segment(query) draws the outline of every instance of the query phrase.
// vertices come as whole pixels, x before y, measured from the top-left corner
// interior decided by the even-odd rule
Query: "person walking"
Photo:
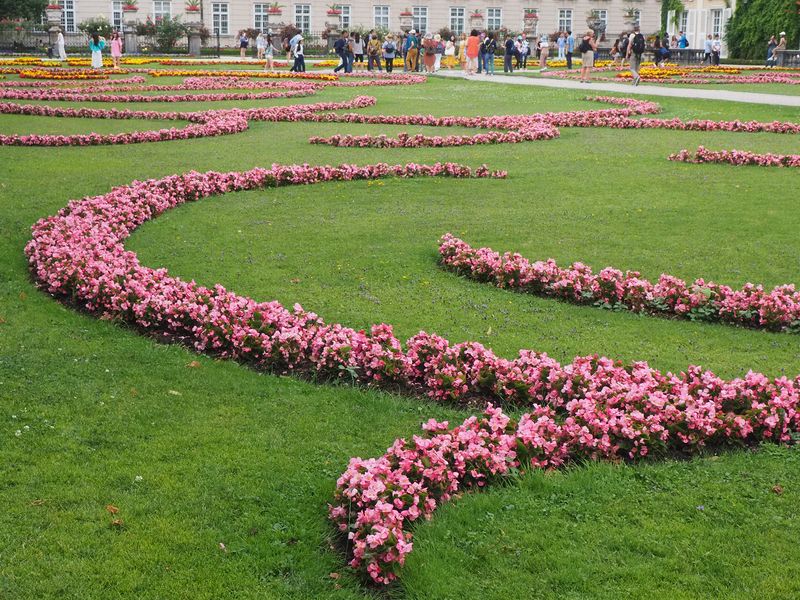
[[[486,36],[482,44],[482,48],[484,53],[484,57],[485,71],[487,75],[494,75],[495,69],[495,56],[497,45],[496,40],[493,33],[487,32]]]
[[[516,49],[513,38],[507,35],[506,36],[504,46],[504,73],[513,73],[513,59],[516,53]]]
[[[580,81],[586,83],[590,83],[591,79],[591,69],[593,68],[594,60],[594,54],[597,49],[597,44],[594,37],[594,30],[588,30],[586,34],[585,34],[579,47],[582,62],[580,76]]]
[[[710,66],[712,63],[712,54],[713,36],[709,33],[704,41],[703,49],[704,47],[704,57],[703,62],[704,66],[707,62]]]
[[[641,78],[639,73],[641,66],[642,55],[646,47],[644,36],[640,33],[640,27],[638,23],[634,25],[633,32],[629,37],[628,46],[626,56],[629,62],[630,70],[633,80],[633,85],[638,86]]]
[[[396,46],[394,42],[394,36],[390,33],[387,35],[382,47],[383,58],[385,62],[386,73],[393,73],[393,64],[396,54]]]
[[[118,31],[112,33],[110,44],[113,66],[114,69],[120,69],[120,62],[123,50],[123,42]]]
[[[276,45],[276,41],[272,33],[269,29],[264,39],[265,48],[264,46],[265,71],[270,71],[270,72],[274,70],[274,54],[281,51]]]
[[[572,61],[573,55],[575,48],[575,39],[573,34],[571,30],[568,30],[567,33],[566,56],[566,63],[567,69],[572,70]]]
[[[58,32],[56,46],[59,59],[62,62],[67,60],[67,56],[65,50],[65,42],[63,33],[60,29]]]
[[[559,36],[557,41],[558,53],[558,60],[565,60],[566,56],[566,34],[562,31]]]
[[[366,49],[367,55],[367,70],[371,72],[376,65],[378,71],[382,71],[381,62],[381,43],[376,32],[374,30],[369,33],[369,38]]]
[[[349,33],[345,30],[343,30],[340,37],[334,44],[334,51],[340,59],[340,63],[333,71],[336,73],[343,69],[347,73],[347,66],[346,49],[348,42]]]
[[[89,44],[89,48],[91,52],[91,67],[94,69],[102,69],[103,65],[102,50],[105,48],[106,42],[104,38],[95,32],[91,36]]]
[[[304,53],[303,42],[302,37],[294,46],[293,54],[294,58],[294,62],[292,67],[290,68],[290,72],[297,72],[295,73],[305,72]]]
[[[409,33],[404,44],[405,64],[405,70],[413,72],[417,70],[419,47],[419,41],[416,36],[416,32],[413,28]]]
[[[240,58],[242,59],[246,58],[246,54],[249,43],[249,39],[245,31],[241,31],[239,36],[240,52]]]

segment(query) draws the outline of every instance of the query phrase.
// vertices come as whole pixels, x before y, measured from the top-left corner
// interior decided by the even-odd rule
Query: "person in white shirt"
[[[712,65],[712,56],[713,36],[708,33],[707,38],[704,42],[704,55],[703,64],[707,63]]]

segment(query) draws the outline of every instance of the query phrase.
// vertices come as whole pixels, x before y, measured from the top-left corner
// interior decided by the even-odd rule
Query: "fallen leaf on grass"
[[[186,367],[191,368],[197,368],[201,367],[201,363],[195,360],[192,360],[191,362],[186,365]]]
[[[170,390],[167,392],[171,395],[178,396],[182,396],[181,392],[174,390]]]
[[[114,528],[120,529],[124,527],[124,523],[122,519],[118,518],[116,519],[115,519],[111,522],[111,526]]]
[[[224,543],[220,542],[219,544],[219,548],[222,552],[227,553],[227,549]]]
[[[783,489],[781,485],[774,485],[771,491],[777,495],[782,495],[784,490]]]
[[[332,572],[329,574],[330,578],[337,580],[340,578],[340,574],[337,572]]]
[[[34,506],[41,506],[45,504],[46,502],[46,500],[42,499],[36,499],[32,501],[31,500],[31,505]]]
[[[300,283],[301,281],[301,279],[299,278],[292,278],[290,281],[291,283],[296,284]]]
[[[5,324],[7,322],[5,318],[1,316],[0,317],[0,325]]]
[[[105,509],[111,514],[116,514],[119,512],[119,508],[113,505],[114,504],[110,504],[105,507]]]

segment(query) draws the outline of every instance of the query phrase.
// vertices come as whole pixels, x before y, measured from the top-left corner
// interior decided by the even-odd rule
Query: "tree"
[[[98,16],[96,17],[92,17],[83,21],[78,25],[78,29],[90,36],[96,33],[101,36],[109,39],[114,29],[108,19],[102,16]]]
[[[787,47],[795,47],[800,39],[800,10],[785,0],[742,0],[737,6],[736,10],[727,27],[726,39],[731,56],[736,58],[753,59],[762,59],[766,57],[766,49],[769,38],[773,35],[777,36],[782,31],[786,31]]]
[[[44,12],[48,2],[47,0],[0,0],[0,19],[13,19],[20,18],[38,21],[41,16]]]

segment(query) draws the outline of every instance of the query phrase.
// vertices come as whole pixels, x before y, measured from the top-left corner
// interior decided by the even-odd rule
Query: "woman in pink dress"
[[[111,53],[113,64],[113,68],[118,69],[120,68],[120,61],[122,54],[123,46],[123,42],[120,37],[119,32],[114,32],[111,37],[110,45],[111,49]]]

